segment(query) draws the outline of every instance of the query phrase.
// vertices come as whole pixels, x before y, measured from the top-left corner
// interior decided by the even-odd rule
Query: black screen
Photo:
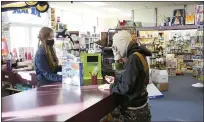
[[[87,62],[98,62],[98,56],[87,56]]]

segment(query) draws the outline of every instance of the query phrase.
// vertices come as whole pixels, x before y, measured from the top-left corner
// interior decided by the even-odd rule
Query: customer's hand
[[[105,79],[108,83],[113,84],[115,80],[116,79],[112,76],[105,76]]]
[[[110,89],[110,84],[102,84],[104,85],[99,85],[98,88],[100,90],[106,90]]]

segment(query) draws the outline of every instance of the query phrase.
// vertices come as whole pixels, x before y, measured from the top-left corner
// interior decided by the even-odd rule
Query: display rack
[[[94,42],[96,42],[96,41],[100,40],[100,34],[92,33],[92,34],[89,32],[85,32],[87,33],[81,33],[80,36],[80,48],[87,52],[93,53],[100,52],[101,52],[100,46]]]
[[[138,40],[141,44],[146,46],[151,52],[152,50],[152,56],[150,58],[150,68],[154,68],[162,70],[166,69],[165,66],[165,55],[166,53],[164,49],[165,49],[165,42],[163,33],[156,30],[154,31],[139,31],[139,35]]]
[[[175,57],[180,56],[184,59],[183,60],[181,59],[177,60],[177,66],[175,67],[166,67],[168,70],[169,75],[173,75],[175,74],[174,71],[181,72],[176,74],[183,74],[182,72],[183,70],[188,71],[192,71],[192,65],[193,59],[192,61],[191,42],[192,38],[196,37],[195,36],[195,34],[190,34],[193,32],[191,31],[196,32],[197,26],[195,25],[179,25],[175,26],[167,26],[149,27],[137,28],[137,32],[139,36],[138,39],[141,43],[147,46],[153,53],[153,57],[149,58],[151,59],[150,67],[153,68],[159,68],[154,66],[159,64],[156,62],[159,60],[154,58],[155,51],[155,47],[157,47],[159,46],[154,44],[155,40],[158,40],[162,38],[164,39],[162,47],[166,50],[163,51],[164,56],[164,58],[166,54],[175,54]],[[185,32],[186,34],[184,35],[180,35],[176,33],[180,31],[181,32]],[[162,36],[158,33],[163,33],[163,35]],[[147,33],[145,34],[140,34],[142,33]]]
[[[177,59],[176,59],[174,54],[166,54],[166,66],[168,71],[168,75],[171,76],[176,76],[177,64]]]
[[[193,59],[193,65],[194,63],[193,70],[193,76],[197,78],[195,79],[198,79],[203,85],[204,77],[204,73],[203,64],[204,54],[203,56],[204,52],[203,47],[204,42],[203,39],[204,36],[203,31],[203,24],[202,26],[198,26],[197,33],[197,39],[193,46],[194,46],[194,55],[192,59]]]

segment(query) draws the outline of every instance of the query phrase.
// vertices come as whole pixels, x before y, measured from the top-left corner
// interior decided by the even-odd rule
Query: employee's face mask
[[[49,46],[53,46],[54,44],[54,39],[48,39],[50,40],[46,40],[46,44]]]
[[[50,34],[48,38],[45,43],[47,44],[45,45],[52,46],[54,45],[54,33],[53,32],[51,33]]]
[[[121,59],[122,58],[119,51],[116,46],[112,46],[112,50],[114,55],[114,60],[117,61]]]

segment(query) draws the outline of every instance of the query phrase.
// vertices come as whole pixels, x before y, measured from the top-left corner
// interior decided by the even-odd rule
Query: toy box
[[[65,84],[74,85],[78,86],[82,86],[83,84],[83,63],[79,62],[75,62],[69,61],[68,62],[64,62],[62,65],[62,79],[63,77],[62,82]]]

